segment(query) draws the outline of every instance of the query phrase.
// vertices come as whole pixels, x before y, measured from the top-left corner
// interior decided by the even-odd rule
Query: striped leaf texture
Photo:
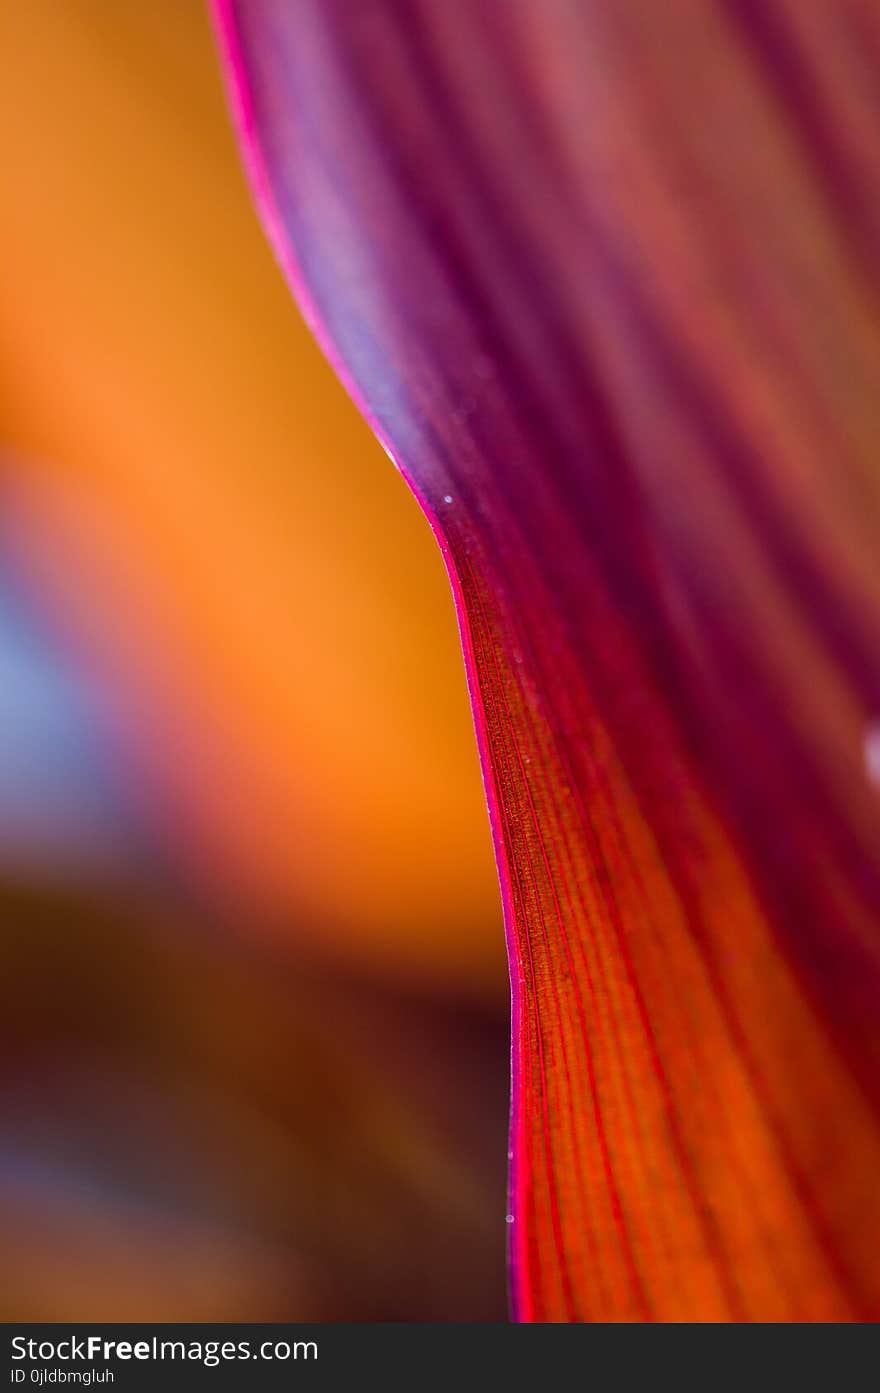
[[[215,0],[214,9],[238,130],[259,208],[301,308],[433,523],[455,594],[497,854],[509,943],[513,1005],[510,1250],[514,1313],[522,1320],[838,1320],[880,1318],[880,923],[880,468],[880,10],[872,0]]]

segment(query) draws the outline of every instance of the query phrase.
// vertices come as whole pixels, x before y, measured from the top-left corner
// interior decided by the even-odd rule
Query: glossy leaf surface
[[[514,1005],[511,1248],[516,1314],[525,1319],[845,1319],[880,1315],[876,1178],[880,1170],[880,829],[878,825],[880,328],[877,315],[880,203],[880,12],[866,0],[541,0],[454,4],[441,0],[217,0],[215,11],[244,150],[264,218],[304,311],[431,517],[456,595],[493,823],[510,941]]]

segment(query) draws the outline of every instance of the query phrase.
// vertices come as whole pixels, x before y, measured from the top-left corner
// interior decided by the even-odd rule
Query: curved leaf
[[[877,266],[880,258],[880,13],[866,0],[493,0],[474,6],[435,0],[214,0],[240,132],[262,213],[304,312],[431,517],[455,590],[498,855],[511,953],[514,1004],[511,1247],[516,1313],[526,1319],[846,1319],[880,1315],[877,1104],[880,1091],[880,853],[875,722],[880,712]]]

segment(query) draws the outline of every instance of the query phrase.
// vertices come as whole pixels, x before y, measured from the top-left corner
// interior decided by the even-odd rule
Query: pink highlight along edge
[[[485,710],[478,680],[472,633],[460,578],[440,518],[401,462],[331,339],[314,302],[275,201],[269,171],[260,141],[257,116],[236,15],[236,0],[206,0],[222,56],[221,69],[248,182],[269,243],[307,325],[332,368],[419,504],[437,541],[451,587],[462,649],[501,893],[508,958],[511,1001],[511,1038],[510,1163],[508,1171],[508,1213],[513,1219],[508,1236],[509,1284],[512,1318],[526,1323],[534,1318],[531,1298],[521,1281],[525,1268],[525,1243],[522,1220],[531,1181],[525,1162],[525,1131],[521,1105],[521,1080],[524,1075],[522,1021],[523,1009],[511,874],[501,834],[502,820],[499,795],[491,763]]]

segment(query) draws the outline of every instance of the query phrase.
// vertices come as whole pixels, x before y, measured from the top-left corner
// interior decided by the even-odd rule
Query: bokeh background
[[[348,400],[301,322],[255,218],[234,145],[204,0],[33,0],[0,8],[0,469],[0,1217],[5,1253],[0,1312],[5,1320],[503,1319],[508,1012],[498,892],[451,600],[438,552],[416,504]]]

